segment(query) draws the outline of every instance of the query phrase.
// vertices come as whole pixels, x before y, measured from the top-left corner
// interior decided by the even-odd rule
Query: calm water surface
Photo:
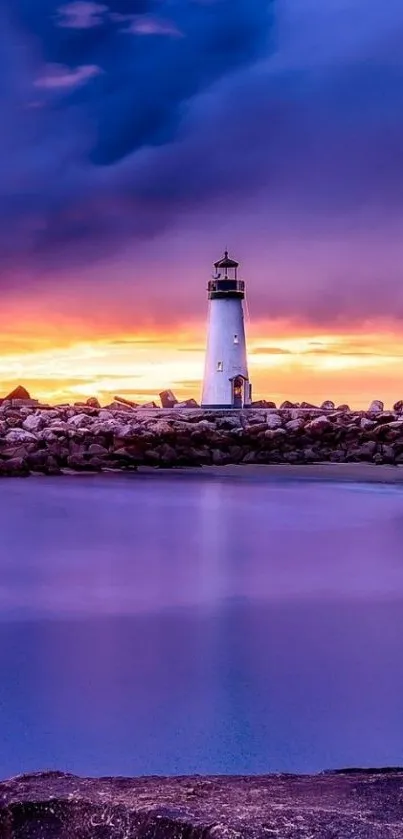
[[[311,771],[331,766],[403,764],[403,491],[397,487],[241,478],[136,475],[50,479],[8,480],[0,483],[0,777],[36,769],[56,767],[83,774],[214,773],[253,773],[284,770]]]

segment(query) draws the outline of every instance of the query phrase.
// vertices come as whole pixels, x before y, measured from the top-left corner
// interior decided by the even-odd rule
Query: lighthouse
[[[208,297],[209,303],[207,343],[201,407],[222,408],[242,408],[251,404],[251,385],[249,381],[243,305],[245,294],[245,282],[238,278],[239,263],[229,257],[228,251],[224,251],[224,257],[214,264],[213,276],[208,285]]]

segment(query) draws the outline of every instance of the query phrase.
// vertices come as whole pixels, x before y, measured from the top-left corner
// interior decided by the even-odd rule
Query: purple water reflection
[[[84,774],[140,774],[153,773],[311,771],[346,764],[403,764],[403,666],[400,655],[403,632],[403,491],[397,487],[244,479],[133,475],[129,477],[9,480],[1,484],[0,523],[0,776],[52,766]]]

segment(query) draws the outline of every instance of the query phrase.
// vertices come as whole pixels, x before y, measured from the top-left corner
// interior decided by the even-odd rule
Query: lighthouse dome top
[[[239,268],[239,263],[229,257],[228,250],[225,250],[224,257],[220,260],[214,263],[215,268]]]

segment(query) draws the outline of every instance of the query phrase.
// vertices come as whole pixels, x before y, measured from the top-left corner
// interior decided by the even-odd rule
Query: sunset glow
[[[81,401],[95,395],[104,405],[112,401],[115,394],[141,402],[157,400],[159,392],[170,386],[181,400],[192,397],[199,399],[204,359],[205,324],[196,322],[185,329],[163,333],[139,331],[84,336],[76,324],[60,324],[59,328],[37,331],[27,325],[21,333],[10,332],[3,335],[0,347],[0,389],[3,396],[18,384],[23,384],[37,398],[50,403]],[[250,374],[254,389],[254,398],[271,399],[279,403],[287,399],[319,403],[329,397],[337,403],[348,402],[352,407],[365,408],[375,395],[389,405],[402,396],[401,369],[403,357],[403,337],[395,326],[384,324],[378,332],[371,325],[363,331],[333,334],[285,322],[257,323],[249,329]]]

